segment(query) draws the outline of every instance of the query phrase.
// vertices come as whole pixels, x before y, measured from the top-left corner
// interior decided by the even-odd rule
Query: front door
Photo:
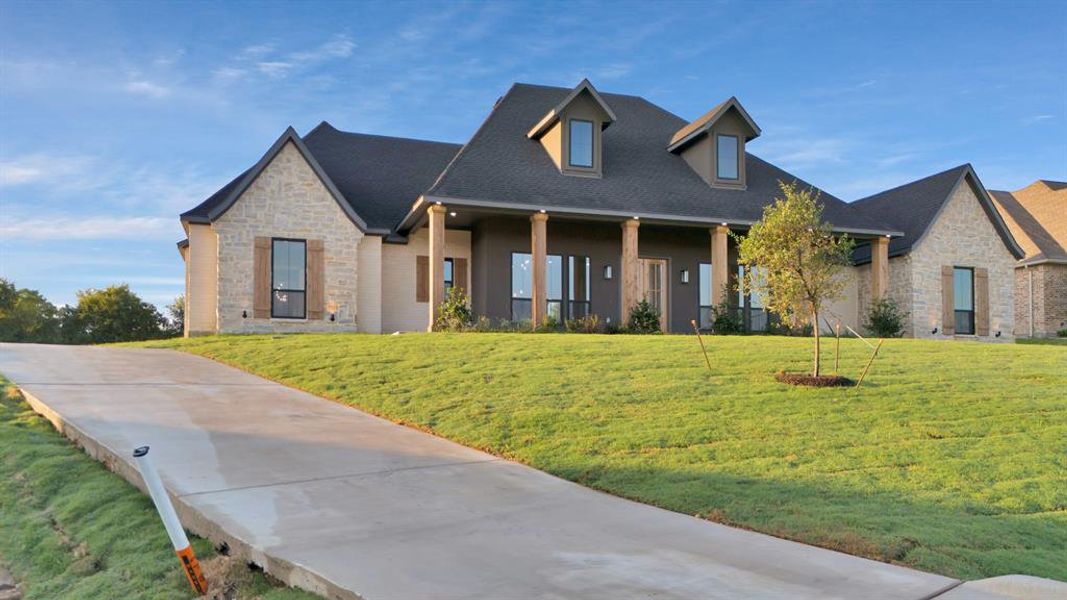
[[[642,298],[659,311],[661,331],[667,332],[668,314],[668,298],[667,291],[669,283],[667,260],[663,259],[640,259],[641,274],[640,281],[640,293]]]

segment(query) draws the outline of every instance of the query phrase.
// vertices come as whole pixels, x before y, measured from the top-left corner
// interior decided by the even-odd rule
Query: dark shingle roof
[[[904,233],[903,237],[890,240],[888,251],[890,257],[906,254],[923,236],[935,219],[962,177],[970,176],[986,213],[1010,250],[1017,254],[1021,252],[991,203],[983,200],[984,190],[968,163],[853,202],[852,206],[863,213],[880,218]],[[856,248],[853,258],[856,263],[861,264],[870,261],[870,245],[863,245]]]
[[[560,173],[542,146],[525,135],[547,111],[572,91],[566,88],[515,84],[426,195],[554,208],[587,210],[625,214],[656,215],[684,220],[722,220],[737,223],[755,222],[778,193],[778,180],[806,183],[751,154],[746,155],[747,190],[711,188],[688,165],[684,159],[665,150],[667,143],[688,122],[637,96],[601,93],[618,117],[614,125],[603,132],[603,178],[571,177]],[[895,231],[879,219],[859,212],[826,192],[821,193],[825,217],[835,228],[885,232]]]
[[[324,122],[301,139],[309,152],[349,205],[370,229],[391,230],[404,216],[421,193],[430,186],[461,147],[456,144],[343,132]],[[181,215],[182,219],[196,222],[209,220],[209,212],[224,202],[252,169],[248,169],[196,207]]]

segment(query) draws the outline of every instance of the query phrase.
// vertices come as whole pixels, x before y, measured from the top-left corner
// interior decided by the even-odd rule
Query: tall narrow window
[[[532,319],[533,278],[532,280],[532,256],[528,253],[512,253],[511,277],[512,281],[511,302],[512,321],[523,321]],[[546,290],[547,310],[546,315],[561,319],[563,291],[562,257],[558,255],[547,255],[546,260]]]
[[[717,138],[716,154],[717,158],[717,176],[720,179],[733,180],[738,180],[738,170],[739,166],[738,155],[738,137],[730,135],[718,135]]]
[[[563,264],[562,257],[558,255],[547,255],[546,260],[546,295],[547,305],[545,315],[552,318],[558,320],[562,320],[563,287]]]
[[[569,165],[578,167],[589,168],[594,167],[593,160],[593,122],[584,120],[572,119],[569,122]]]
[[[955,332],[958,334],[973,335],[975,331],[974,286],[974,272],[972,268],[955,267],[953,274],[953,293],[955,317]]]
[[[712,265],[709,263],[700,263],[699,268],[698,280],[699,282],[699,321],[701,329],[710,329],[712,325]]]
[[[272,318],[306,318],[306,242],[302,240],[272,239],[272,287],[271,314]]]
[[[568,288],[568,319],[576,319],[590,315],[590,293],[591,289],[590,262],[589,257],[575,256],[568,256],[569,283]]]
[[[446,294],[454,286],[454,261],[451,257],[444,260],[444,287]]]

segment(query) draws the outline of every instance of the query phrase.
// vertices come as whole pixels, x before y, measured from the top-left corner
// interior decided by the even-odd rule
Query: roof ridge
[[[352,136],[366,137],[384,139],[436,144],[460,147],[464,144],[453,142],[448,142],[418,138],[385,135],[343,130],[337,128],[328,122],[324,120],[303,137],[307,137],[317,132],[324,126],[340,134]]]
[[[954,171],[970,168],[973,172],[973,168],[970,163],[963,163],[963,164],[947,169],[943,171],[919,178],[876,193],[850,202],[853,205],[866,202],[895,191],[944,175]]]

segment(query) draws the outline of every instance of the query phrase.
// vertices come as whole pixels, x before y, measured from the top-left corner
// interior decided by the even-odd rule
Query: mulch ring
[[[808,374],[780,372],[775,375],[776,380],[780,382],[792,385],[799,385],[815,387],[847,387],[855,385],[854,381],[846,377],[835,375],[821,375],[817,377]]]

